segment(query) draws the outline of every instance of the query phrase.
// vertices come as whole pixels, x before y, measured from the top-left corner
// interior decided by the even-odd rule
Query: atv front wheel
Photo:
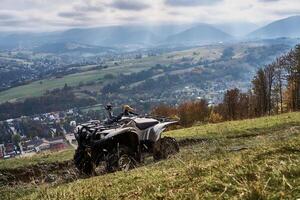
[[[154,160],[158,160],[165,159],[169,158],[170,156],[175,154],[179,152],[179,147],[178,143],[174,138],[170,137],[162,137],[164,138],[160,138],[154,145],[153,152],[153,156]]]
[[[91,157],[85,149],[77,148],[74,155],[74,163],[77,169],[82,173],[88,175],[92,175],[94,172],[94,168]]]
[[[132,155],[130,150],[131,149],[126,146],[121,145],[119,148],[115,148],[108,156],[108,158],[106,162],[106,169],[108,172],[121,171],[127,171],[135,167],[135,161],[131,155]]]

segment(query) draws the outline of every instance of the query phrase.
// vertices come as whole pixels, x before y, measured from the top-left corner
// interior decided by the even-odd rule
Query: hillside
[[[187,43],[195,43],[202,44],[215,43],[227,41],[231,39],[234,39],[230,35],[212,26],[207,24],[200,24],[196,26],[179,33],[171,36],[166,39],[166,43],[178,43],[182,44]]]
[[[12,187],[1,186],[1,199],[92,199],[96,198],[105,199],[156,199],[160,198],[169,199],[214,199],[218,198],[231,199],[296,199],[300,193],[299,189],[300,185],[299,167],[300,159],[299,153],[300,137],[300,113],[290,113],[281,115],[248,120],[228,122],[217,124],[211,124],[167,132],[167,135],[176,136],[181,146],[181,152],[171,159],[153,163],[151,159],[146,159],[146,164],[128,172],[119,172],[88,178],[64,182],[56,182],[49,184],[45,181],[33,183],[33,181],[16,185]],[[58,154],[48,155],[34,158],[14,159],[0,162],[0,170],[11,169],[17,166],[19,170],[23,162],[27,169],[37,169],[29,166],[38,163],[42,166],[51,165],[58,160],[50,158]],[[61,163],[61,176],[65,173],[71,173],[72,167]],[[72,157],[68,152],[61,160],[66,160]],[[44,172],[55,177],[55,170]]]
[[[51,77],[19,86],[0,92],[0,104],[8,101],[23,100],[26,98],[40,96],[48,90],[52,90],[56,88],[62,88],[66,83],[69,86],[78,86],[80,82],[84,83],[95,82],[94,86],[84,89],[91,89],[98,88],[97,92],[108,82],[104,75],[111,74],[115,75],[117,81],[121,81],[119,77],[120,74],[138,73],[152,69],[156,73],[153,77],[149,74],[143,78],[153,82],[155,86],[159,77],[167,75],[172,78],[176,76],[177,84],[169,83],[168,87],[173,91],[195,83],[199,88],[203,88],[203,84],[214,85],[217,80],[221,77],[227,81],[220,84],[220,89],[224,89],[228,88],[226,84],[231,84],[232,80],[236,85],[237,81],[241,79],[242,84],[247,84],[247,80],[257,68],[271,61],[276,56],[281,54],[291,47],[282,44],[273,46],[272,44],[265,45],[248,43],[250,44],[237,44],[233,46],[219,45],[213,45],[191,48],[187,50],[175,51],[158,55],[144,57],[140,59],[119,59],[117,58],[113,61],[107,61],[104,65],[108,68],[94,69],[95,66],[80,66],[75,73],[65,75],[61,77]],[[135,83],[132,79],[129,84],[133,86],[121,91],[123,93],[127,92],[132,93],[128,96],[133,96],[137,93],[131,91],[141,86],[143,90],[147,89],[149,95],[153,95],[149,89],[144,86],[145,82],[139,82]],[[225,49],[229,49],[232,47],[234,51],[232,58],[226,58],[226,55],[222,56]],[[162,70],[154,70],[158,64]],[[128,84],[121,82],[123,85]],[[188,80],[185,76],[189,76]],[[189,75],[192,74],[194,78]],[[161,86],[159,89],[163,89]],[[168,94],[171,92],[165,92]]]
[[[285,37],[296,38],[300,37],[300,25],[299,27],[300,21],[300,16],[295,16],[283,19],[271,23],[249,34],[248,37],[253,38],[274,38]]]
[[[33,49],[34,52],[39,53],[51,53],[55,54],[68,53],[74,52],[83,53],[108,53],[116,51],[115,49],[106,47],[96,46],[86,45],[75,43],[48,43],[43,45],[42,45]]]

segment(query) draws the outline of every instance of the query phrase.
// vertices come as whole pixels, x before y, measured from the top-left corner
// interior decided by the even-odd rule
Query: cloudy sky
[[[149,24],[172,23],[196,23],[198,22],[216,24],[225,23],[237,23],[244,22],[262,25],[275,20],[294,15],[300,15],[300,0],[0,0],[0,31],[50,31],[66,29],[73,27],[84,27],[103,26],[125,24]]]

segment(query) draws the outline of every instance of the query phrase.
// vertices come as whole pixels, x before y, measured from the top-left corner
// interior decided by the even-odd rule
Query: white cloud
[[[145,10],[146,9],[151,7],[149,5],[144,3],[140,1],[132,0],[115,0],[109,5],[112,7],[121,10],[139,11]]]
[[[161,23],[191,23],[195,22],[210,23],[218,23],[239,22],[243,21],[258,24],[263,24],[285,17],[293,15],[300,14],[300,0],[142,0],[63,0],[1,0],[0,15],[0,30],[16,31],[20,30],[43,31],[65,29],[75,27],[106,26],[110,25],[134,23],[148,24]]]
[[[222,0],[165,0],[165,2],[167,5],[174,6],[198,6],[209,5],[213,5],[217,3],[224,1]]]

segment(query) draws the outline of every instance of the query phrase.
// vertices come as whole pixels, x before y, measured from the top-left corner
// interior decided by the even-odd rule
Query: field
[[[153,162],[149,159],[146,164],[128,172],[119,172],[88,178],[81,178],[65,183],[36,183],[18,184],[13,186],[2,186],[0,190],[2,199],[254,199],[296,199],[300,197],[300,113],[291,113],[282,115],[248,120],[211,124],[167,132],[167,134],[177,138],[181,146],[181,152],[172,158],[158,162]],[[58,161],[58,153],[39,156],[32,158],[14,159],[0,162],[0,170],[15,167],[19,168],[24,162],[27,168],[33,164],[39,163],[50,164]],[[71,159],[71,150],[62,153],[61,160]]]
[[[44,79],[40,81],[36,81],[28,84],[16,87],[0,92],[0,103],[3,103],[7,101],[14,101],[23,100],[29,97],[35,97],[40,96],[46,92],[46,90],[51,90],[57,88],[62,88],[66,83],[70,86],[77,86],[80,82],[85,83],[93,81],[99,82],[100,81],[106,81],[102,78],[107,74],[111,74],[116,75],[123,73],[127,73],[138,72],[147,69],[156,65],[157,64],[170,64],[175,63],[183,57],[188,57],[193,58],[197,60],[204,57],[207,59],[212,60],[218,58],[221,54],[222,48],[217,46],[216,47],[212,47],[208,50],[204,47],[182,51],[178,51],[157,56],[146,57],[141,59],[128,59],[111,62],[107,62],[106,65],[109,67],[105,69],[93,70],[88,69],[92,66],[81,67],[81,69],[86,71],[63,76],[65,77],[57,78]],[[113,63],[117,62],[119,64],[117,66]]]
[[[98,81],[103,79],[106,74],[117,74],[127,69],[119,68],[117,69],[111,68],[108,70],[95,70],[77,73],[65,76],[61,78],[57,78],[45,79],[40,81],[36,81],[26,85],[20,86],[1,92],[0,93],[0,103],[3,103],[7,101],[14,101],[23,100],[29,97],[35,97],[40,96],[46,92],[47,90],[51,90],[57,88],[62,88],[66,84],[69,86],[77,86],[81,82],[85,83],[91,81]],[[131,67],[128,72],[136,71],[138,69]]]

